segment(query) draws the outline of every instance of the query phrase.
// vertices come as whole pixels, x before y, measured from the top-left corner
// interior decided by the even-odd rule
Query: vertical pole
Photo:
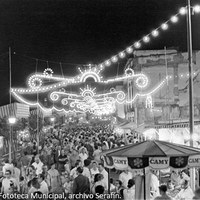
[[[39,155],[39,113],[38,100],[38,91],[37,94],[37,137],[36,135],[37,141],[37,152]]]
[[[145,168],[143,168],[144,178],[144,200],[146,200],[146,179]]]
[[[194,117],[193,112],[194,114],[193,97],[193,70],[192,61],[193,63],[192,54],[192,37],[191,20],[191,11],[190,0],[187,0],[187,40],[188,58],[189,76],[189,114],[190,112],[189,116],[190,134],[190,146],[193,146],[193,137],[192,139],[194,128]],[[191,169],[191,187],[194,191],[195,187],[195,173],[194,169]]]
[[[12,78],[12,73],[11,68],[12,70],[11,66],[12,67],[11,63],[12,65],[11,60],[11,47],[9,47],[9,102],[11,105],[11,94]],[[11,158],[12,148],[12,128],[10,124],[8,125],[10,125],[9,136],[9,163],[11,163],[12,157]]]
[[[110,194],[111,193],[110,188],[110,168],[108,168],[108,194]]]

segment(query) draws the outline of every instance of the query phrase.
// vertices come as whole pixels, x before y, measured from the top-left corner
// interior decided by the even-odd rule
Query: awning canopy
[[[144,168],[148,166],[155,169],[165,169],[169,167],[178,168],[185,168],[186,166],[191,167],[196,167],[196,166],[200,167],[200,149],[187,146],[170,143],[162,141],[154,140],[156,141],[147,141],[139,143],[128,145],[122,147],[116,148],[103,152],[105,162],[105,166],[110,167],[114,167],[118,169],[123,169],[129,166],[133,169],[139,169]]]

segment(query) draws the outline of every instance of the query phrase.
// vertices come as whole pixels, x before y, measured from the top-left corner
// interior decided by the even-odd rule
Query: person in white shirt
[[[90,170],[92,182],[94,181],[94,177],[96,173],[97,175],[99,172],[97,165],[97,163],[98,162],[94,161],[92,163],[92,168]]]
[[[103,178],[102,182],[104,182],[105,186],[105,190],[108,190],[108,173],[104,168],[103,164],[101,163],[99,163],[99,170],[100,174],[104,175],[103,176]]]
[[[95,150],[93,153],[94,160],[99,163],[101,162],[101,157],[100,159],[101,154],[101,150],[100,150],[98,145],[96,145],[94,146]]]
[[[30,181],[31,185],[28,191],[29,196],[31,196],[31,194],[33,194],[35,192],[39,191],[40,187],[40,185],[37,178],[36,177],[34,178]]]
[[[48,174],[47,179],[50,187],[50,191],[54,193],[56,190],[61,184],[60,175],[57,169],[55,169],[55,163],[53,163],[51,164],[51,168],[52,169],[48,170]]]
[[[77,169],[78,167],[82,166],[81,160],[80,162],[76,162],[75,165],[75,167],[71,170],[70,175],[71,179],[73,180],[78,176]]]
[[[91,174],[89,168],[88,168],[91,162],[89,159],[85,159],[87,160],[84,160],[84,165],[82,175],[86,176],[89,180],[90,184],[92,179],[91,178]]]
[[[36,171],[37,176],[38,175],[42,173],[42,170],[43,164],[40,160],[38,154],[35,158],[35,162],[32,164],[34,167]]]
[[[19,184],[20,173],[21,173],[19,168],[17,168],[17,163],[15,162],[13,162],[13,167],[14,165],[13,172],[13,179],[14,177]]]
[[[128,182],[127,189],[124,189],[123,193],[124,199],[125,200],[135,200],[135,181],[132,179],[128,180]]]
[[[11,175],[13,175],[13,169],[14,167],[12,163],[9,163],[8,159],[6,159],[2,162],[3,166],[2,168],[3,174],[4,176],[6,171],[6,170],[10,170],[11,171]]]
[[[82,147],[80,150],[79,156],[81,159],[82,163],[84,163],[84,159],[85,161],[88,157],[88,153],[85,147]]]
[[[133,174],[128,170],[128,168],[122,172],[119,176],[119,180],[121,181],[124,188],[127,188],[128,182],[129,180],[133,178]]]
[[[6,170],[5,173],[5,177],[7,177],[3,179],[2,182],[1,193],[4,194],[11,194],[15,192],[15,191],[19,191],[20,187],[19,189],[19,184],[16,180],[16,179],[11,176],[11,172],[10,170]]]
[[[192,200],[194,196],[194,193],[189,185],[189,181],[187,180],[185,180],[183,184],[182,182],[181,188],[182,188],[180,192],[176,195],[175,199],[177,200],[181,200],[186,199],[184,200],[188,199],[186,200]]]
[[[47,195],[49,192],[47,183],[46,183],[44,174],[39,174],[38,179],[39,184],[40,182],[40,189],[38,191],[42,192],[42,193]]]
[[[159,181],[157,174],[157,171],[155,170],[150,170],[150,185],[149,183],[151,198],[153,199],[158,196],[159,196],[159,184],[160,186]]]

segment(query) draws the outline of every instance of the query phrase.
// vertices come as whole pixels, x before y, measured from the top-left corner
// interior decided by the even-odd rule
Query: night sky
[[[38,58],[37,70],[42,73],[48,66],[53,69],[55,74],[61,75],[61,68],[58,62],[62,62],[62,68],[65,76],[77,75],[77,65],[82,64],[99,63],[119,52],[156,28],[162,23],[178,12],[179,8],[186,5],[186,0],[0,0],[0,7],[0,90],[1,94],[0,101],[0,106],[9,103],[8,47],[12,47],[12,87],[26,87],[26,80],[27,76],[36,71],[36,58]],[[187,51],[186,20],[186,16],[181,16],[176,24],[170,24],[168,30],[160,33],[159,37],[154,39],[148,44],[142,45],[141,50],[152,49],[159,49],[175,47],[182,51]],[[193,49],[197,50],[200,49],[200,14],[192,15],[193,37]],[[105,69],[104,76],[116,76],[118,72],[122,72],[126,59],[118,61],[120,62]],[[200,4],[200,0],[192,0],[191,5]]]

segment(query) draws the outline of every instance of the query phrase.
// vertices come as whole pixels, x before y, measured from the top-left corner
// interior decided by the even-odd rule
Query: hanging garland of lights
[[[162,29],[162,31],[166,31],[169,27],[169,23],[177,23],[178,21],[178,16],[181,15],[185,15],[187,12],[187,7],[183,7],[181,8],[180,8],[179,12],[173,16],[168,20],[163,23],[152,31],[137,41],[136,41],[131,45],[117,54],[99,64],[98,65],[100,69],[102,69],[109,66],[113,63],[115,63],[120,59],[122,59],[126,57],[126,55],[133,53],[133,51],[139,49],[142,45],[142,43],[149,43],[151,38],[155,38],[159,36],[159,33]],[[200,13],[200,7],[199,5],[195,5],[193,10],[197,13]]]

